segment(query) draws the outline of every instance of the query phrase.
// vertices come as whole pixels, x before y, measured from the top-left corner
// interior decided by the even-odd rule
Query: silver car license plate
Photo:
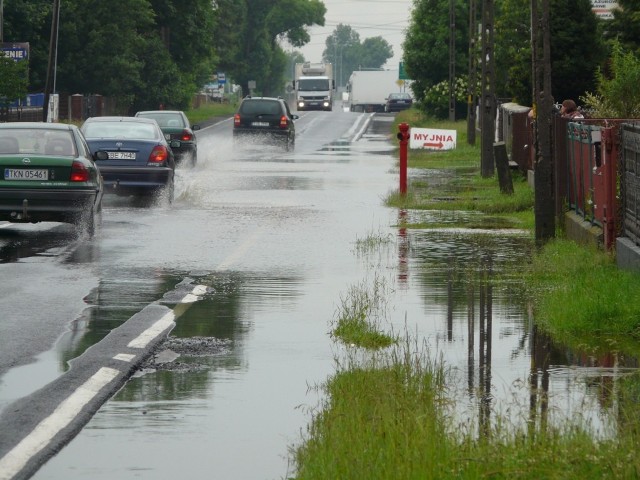
[[[108,158],[111,159],[136,160],[136,153],[134,152],[108,152]]]

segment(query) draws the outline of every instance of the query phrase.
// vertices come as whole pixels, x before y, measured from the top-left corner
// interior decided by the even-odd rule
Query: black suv
[[[252,140],[264,141],[281,145],[287,150],[293,149],[295,142],[295,128],[293,120],[298,119],[298,115],[292,114],[287,104],[282,98],[266,97],[252,97],[248,96],[243,99],[234,117],[233,137],[235,141],[242,137],[248,137]]]

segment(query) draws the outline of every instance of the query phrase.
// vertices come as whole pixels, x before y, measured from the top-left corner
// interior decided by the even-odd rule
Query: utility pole
[[[4,29],[3,24],[4,26],[3,6],[3,0],[0,0],[0,43],[4,43]]]
[[[495,82],[494,37],[494,4],[493,0],[483,0],[482,15],[482,82],[481,113],[482,136],[481,149],[481,177],[486,178],[493,176],[494,172],[494,166],[493,147],[495,136],[495,115],[496,111],[495,98]]]
[[[475,145],[476,129],[476,108],[477,60],[476,42],[477,36],[477,23],[476,0],[469,0],[469,38],[468,61],[468,87],[467,118],[467,143],[470,145]]]
[[[455,78],[455,36],[456,32],[455,23],[455,0],[450,0],[449,5],[449,24],[450,28],[449,37],[449,120],[455,123],[455,109],[456,105]]]
[[[534,163],[535,233],[536,244],[540,247],[555,236],[555,197],[553,181],[552,130],[552,113],[553,99],[551,89],[551,62],[549,20],[550,14],[549,0],[532,0],[531,5],[532,18],[531,22],[532,32],[534,76],[533,86],[534,92],[536,130],[535,148],[536,156]],[[538,7],[542,6],[542,13]]]
[[[53,82],[55,60],[57,56],[57,44],[59,20],[60,0],[54,0],[52,14],[52,23],[49,48],[49,55],[47,72],[44,95],[43,112],[43,122],[47,122],[48,120],[49,105]]]

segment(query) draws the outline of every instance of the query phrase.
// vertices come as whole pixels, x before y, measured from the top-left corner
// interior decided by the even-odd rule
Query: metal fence
[[[621,132],[621,156],[620,169],[621,173],[620,194],[622,205],[622,223],[624,235],[640,247],[640,124],[632,123],[622,125]]]
[[[640,124],[638,119],[585,119],[575,122],[555,115],[552,124],[553,133],[554,195],[557,215],[559,219],[568,209],[588,223],[602,229],[604,248],[615,249],[616,236],[624,236],[640,247]],[[521,107],[515,104],[504,104],[503,109],[504,120],[500,129],[506,143],[511,146],[508,151],[510,158],[524,174],[535,174],[534,130],[531,121]]]

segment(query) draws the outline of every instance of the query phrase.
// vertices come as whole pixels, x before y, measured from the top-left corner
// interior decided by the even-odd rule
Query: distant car
[[[149,196],[164,192],[169,203],[173,201],[175,165],[174,153],[156,121],[148,118],[107,116],[105,117],[91,117],[84,122],[81,128],[92,153],[95,157],[104,180],[105,192],[122,196]]]
[[[67,124],[15,122],[11,123],[0,123],[0,165],[3,174],[0,180],[0,220],[18,223],[32,223],[51,221],[76,224],[92,237],[100,220],[103,184],[99,169],[83,136],[76,126]]]
[[[386,100],[385,107],[385,112],[396,112],[408,109],[412,107],[413,100],[410,94],[406,93],[390,93]]]
[[[249,97],[244,98],[234,116],[233,136],[236,141],[242,138],[273,144],[281,145],[286,150],[294,149],[295,144],[295,128],[294,121],[300,116],[292,114],[287,103],[282,98],[266,97]]]
[[[181,111],[161,110],[155,111],[140,111],[135,114],[136,117],[149,118],[156,120],[165,136],[166,140],[171,143],[171,147],[175,156],[176,165],[187,164],[185,165],[195,166],[197,162],[197,139],[194,132],[200,129],[199,125],[191,125],[186,115]]]

